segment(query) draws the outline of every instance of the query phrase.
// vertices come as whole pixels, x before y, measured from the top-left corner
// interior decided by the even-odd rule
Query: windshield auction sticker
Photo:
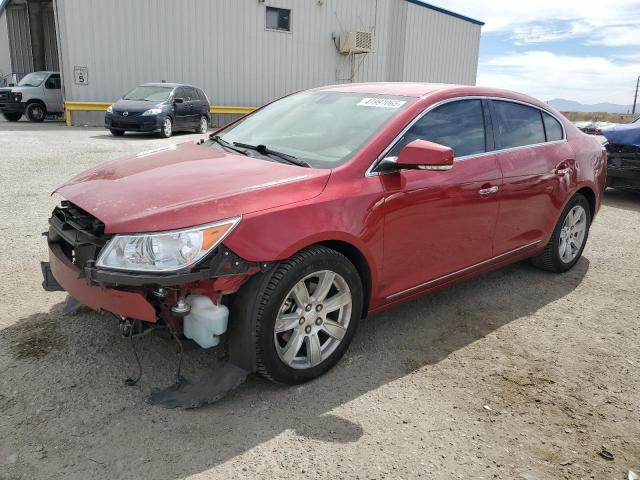
[[[393,99],[377,98],[364,98],[356,105],[359,106],[378,107],[383,108],[387,108],[398,109],[407,102]]]

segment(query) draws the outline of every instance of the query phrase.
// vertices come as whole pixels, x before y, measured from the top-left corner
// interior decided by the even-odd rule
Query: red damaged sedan
[[[130,336],[152,326],[167,328],[178,342],[186,337],[205,348],[216,346],[224,334],[229,340],[229,363],[200,390],[185,382],[176,384],[158,403],[193,406],[215,400],[243,380],[248,372],[257,372],[273,381],[292,384],[309,380],[330,369],[346,351],[360,318],[440,287],[528,257],[537,267],[560,273],[571,269],[581,256],[605,185],[606,152],[595,138],[583,134],[557,112],[536,99],[509,91],[467,86],[399,83],[372,83],[317,88],[280,99],[218,131],[205,141],[170,146],[108,162],[78,175],[55,191],[65,199],[52,215],[48,235],[50,261],[42,264],[46,289],[67,291],[79,304],[118,315]]]

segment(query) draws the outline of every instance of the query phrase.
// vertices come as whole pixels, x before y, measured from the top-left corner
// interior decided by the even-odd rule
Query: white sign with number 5
[[[75,84],[80,85],[88,85],[88,69],[87,67],[79,66],[74,66],[74,76]]]

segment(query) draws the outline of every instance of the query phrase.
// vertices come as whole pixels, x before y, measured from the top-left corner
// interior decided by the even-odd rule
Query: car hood
[[[130,113],[140,113],[152,108],[157,108],[162,106],[163,102],[148,101],[132,100],[126,100],[122,99],[115,102],[112,107],[115,111],[121,112],[126,111]]]
[[[307,168],[229,153],[219,149],[193,143],[184,143],[160,148],[125,157],[99,165],[71,179],[54,191],[105,223],[105,233],[128,233],[169,230],[198,225],[310,199],[322,193],[330,175],[331,170]]]
[[[0,91],[19,92],[39,91],[41,87],[23,86],[15,86],[11,87],[6,87],[0,88]]]

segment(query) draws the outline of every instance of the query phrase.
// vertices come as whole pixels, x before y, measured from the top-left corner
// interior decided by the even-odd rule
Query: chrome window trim
[[[429,106],[408,123],[403,129],[389,144],[367,169],[365,173],[366,177],[383,175],[394,172],[378,172],[374,171],[378,164],[407,132],[416,123],[424,116],[439,106],[456,101],[467,100],[492,100],[509,102],[524,105],[533,108],[550,115],[554,119],[559,122],[562,129],[563,139],[553,141],[500,149],[496,149],[486,152],[458,157],[454,158],[454,161],[464,161],[476,158],[503,152],[507,152],[544,145],[563,143],[567,141],[564,123],[554,114],[540,107],[524,101],[492,96],[464,96],[446,99]]]

